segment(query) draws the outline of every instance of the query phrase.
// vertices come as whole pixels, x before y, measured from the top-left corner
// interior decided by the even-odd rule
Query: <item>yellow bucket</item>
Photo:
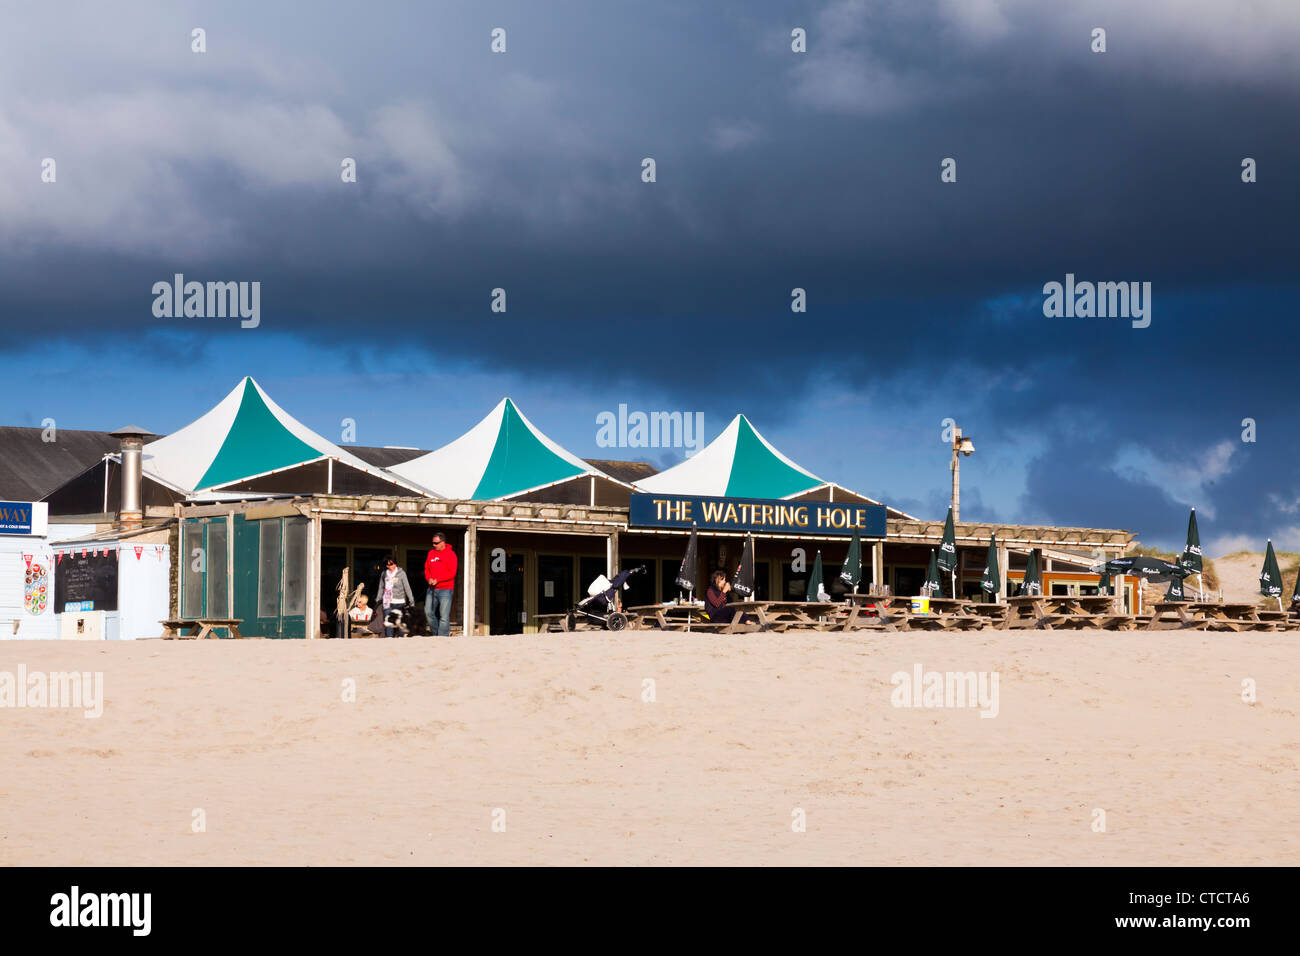
[[[926,615],[931,614],[929,597],[918,597],[911,600],[911,613],[915,614]]]

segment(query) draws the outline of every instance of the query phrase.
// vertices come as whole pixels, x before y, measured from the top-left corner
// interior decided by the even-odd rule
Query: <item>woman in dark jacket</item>
[[[727,596],[731,590],[731,586],[727,579],[727,575],[721,570],[715,570],[712,575],[712,583],[705,593],[704,597],[705,607],[703,613],[704,618],[712,623],[730,623],[735,612],[727,603]]]

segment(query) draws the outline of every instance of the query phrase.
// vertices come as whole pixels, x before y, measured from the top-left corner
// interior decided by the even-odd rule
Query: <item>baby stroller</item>
[[[588,620],[599,623],[603,628],[612,631],[620,631],[627,628],[628,619],[625,614],[615,610],[615,597],[618,591],[632,575],[646,571],[643,565],[619,573],[611,580],[602,574],[596,578],[588,589],[589,597],[581,601],[568,612],[564,628],[568,631],[574,631],[579,620]]]

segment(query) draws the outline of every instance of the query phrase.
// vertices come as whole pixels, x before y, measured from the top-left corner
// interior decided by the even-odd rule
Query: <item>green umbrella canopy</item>
[[[938,567],[946,572],[951,573],[957,569],[958,563],[958,557],[955,542],[955,529],[952,509],[950,505],[947,515],[937,561]]]
[[[1260,585],[1260,593],[1269,597],[1279,597],[1283,591],[1282,577],[1275,553],[1270,539],[1268,543],[1264,562],[1259,579]]]
[[[1110,574],[1103,570],[1099,580],[1098,593],[1104,595],[1109,595],[1113,586]]]
[[[1021,595],[1031,596],[1042,594],[1042,584],[1036,548],[1030,551],[1027,567],[1021,584],[1017,593]]]
[[[936,551],[932,549],[925,580],[921,589],[929,594],[933,594],[940,589],[940,585]]]
[[[1164,598],[1165,602],[1180,602],[1186,600],[1183,587],[1183,579],[1176,576],[1170,577],[1170,583]]]
[[[1001,587],[1001,579],[995,534],[990,539],[986,561],[986,565],[980,583],[981,589],[990,594],[997,594]]]
[[[1292,605],[1300,601],[1300,572],[1297,576],[1291,599]]]
[[[1185,549],[1177,562],[1192,573],[1201,573],[1203,569],[1203,561],[1195,509],[1190,512]]]
[[[861,544],[859,534],[855,529],[851,540],[847,556],[839,577],[848,586],[855,589],[860,582],[862,577]]]
[[[1114,558],[1106,562],[1104,568],[1107,575],[1127,575],[1138,576],[1151,580],[1166,580],[1172,577],[1186,578],[1191,572],[1183,565],[1144,555],[1137,555],[1129,557]]]
[[[821,554],[819,549],[816,554],[814,565],[807,586],[806,600],[812,602],[820,600],[819,594],[823,591],[823,570]]]

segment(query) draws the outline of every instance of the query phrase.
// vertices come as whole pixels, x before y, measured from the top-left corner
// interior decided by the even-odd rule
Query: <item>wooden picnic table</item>
[[[691,603],[674,604],[656,604],[637,606],[623,609],[629,615],[629,627],[645,628],[652,620],[661,630],[715,632],[729,629],[731,624],[707,621],[703,616],[705,609],[704,605]],[[739,615],[735,616],[732,623],[739,625]],[[634,614],[636,623],[632,625]]]
[[[245,619],[221,618],[198,618],[196,619],[175,619],[160,621],[164,629],[162,639],[205,639],[213,635],[214,628],[226,627],[233,638],[244,639],[238,628]]]
[[[852,630],[880,628],[890,631],[913,629],[968,630],[982,627],[992,619],[995,623],[1005,613],[1005,609],[991,613],[977,609],[999,607],[957,598],[930,598],[931,614],[912,613],[914,597],[898,595],[845,594],[848,609],[840,625],[839,630]],[[868,608],[875,610],[874,617],[866,613]]]
[[[1208,630],[1240,631],[1251,630],[1272,630],[1285,619],[1272,616],[1279,612],[1262,611],[1250,603],[1236,603],[1187,601],[1183,602],[1159,602],[1154,604],[1150,620],[1146,622],[1143,629],[1150,630],[1180,629],[1202,627]]]
[[[1065,628],[1115,629],[1132,623],[1133,617],[1116,611],[1115,598],[1108,595],[1030,595],[1007,597],[1008,626],[1015,628],[1035,628],[1051,630]]]
[[[751,615],[756,619],[757,629],[761,631],[783,632],[793,628],[806,628],[824,630],[832,629],[834,625],[829,622],[823,624],[820,619],[828,617],[839,617],[836,613],[839,605],[834,602],[816,602],[749,600],[730,603],[734,611],[732,623],[737,625],[736,631],[744,629],[739,619],[744,615]]]

